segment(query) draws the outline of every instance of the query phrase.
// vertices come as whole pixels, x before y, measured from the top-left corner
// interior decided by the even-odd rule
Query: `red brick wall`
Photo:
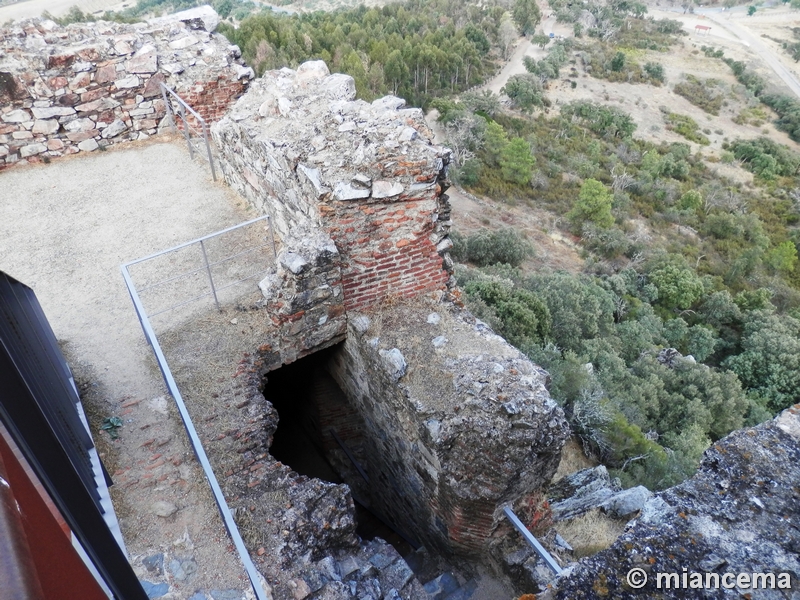
[[[354,310],[368,306],[387,297],[412,297],[428,291],[443,289],[449,277],[443,266],[443,260],[431,239],[436,224],[432,217],[436,212],[437,200],[433,190],[422,198],[402,199],[384,203],[377,201],[362,203],[342,201],[321,206],[320,211],[326,231],[336,243],[343,257],[343,282],[346,310]]]
[[[249,80],[245,79],[237,79],[235,74],[219,74],[217,80],[203,81],[197,81],[193,86],[175,89],[177,93],[210,124],[219,120],[224,116],[232,105],[245,91]]]

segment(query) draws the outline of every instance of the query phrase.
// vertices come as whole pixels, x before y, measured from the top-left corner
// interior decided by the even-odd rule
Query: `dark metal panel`
[[[53,333],[32,290],[0,271],[0,339],[8,348],[14,364],[30,387],[46,418],[67,452],[70,459],[86,488],[100,508],[91,462],[87,450],[93,447],[92,439],[85,430],[77,412],[76,405],[79,400],[69,380],[71,374]]]
[[[68,378],[69,371],[55,341],[55,337],[32,291],[0,271],[0,418],[79,540],[105,582],[119,600],[146,600],[147,596],[107,525],[97,504],[93,473],[79,456],[91,442],[73,404],[77,399]]]

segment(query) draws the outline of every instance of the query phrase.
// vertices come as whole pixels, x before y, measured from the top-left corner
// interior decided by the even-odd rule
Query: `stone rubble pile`
[[[795,405],[772,420],[755,427],[737,431],[716,442],[705,452],[698,471],[693,477],[656,495],[644,504],[640,515],[630,523],[626,532],[609,548],[570,566],[539,598],[551,600],[572,600],[576,598],[659,598],[679,600],[709,598],[797,598],[799,565],[800,537],[797,483],[800,479],[800,405]],[[704,590],[697,582],[697,576],[705,582],[707,572],[721,578],[731,573],[733,584]],[[633,568],[642,570],[650,579],[642,589],[632,589],[626,576]],[[773,586],[756,590],[752,588],[752,573],[774,574]],[[656,589],[658,573],[677,573],[677,583]],[[785,572],[784,581],[792,589],[781,589],[779,576]],[[687,575],[687,586],[681,580],[685,572],[700,574],[696,576]],[[737,574],[746,574],[746,579],[739,579]]]
[[[61,26],[48,19],[29,19],[0,30],[0,169],[16,164],[23,164],[105,147],[124,140],[146,139],[159,131],[166,113],[159,83],[165,83],[179,94],[207,120],[217,120],[227,111],[230,104],[243,93],[254,73],[240,61],[241,52],[221,35],[212,32],[219,20],[211,7],[201,7],[145,23],[129,24],[102,21]]]
[[[558,481],[549,490],[551,510],[555,521],[568,520],[597,508],[615,518],[629,518],[635,515],[653,495],[644,485],[622,490],[618,480],[611,479],[604,465],[599,466],[578,471]]]

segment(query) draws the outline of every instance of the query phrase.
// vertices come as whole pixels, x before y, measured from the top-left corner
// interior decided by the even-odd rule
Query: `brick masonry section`
[[[434,144],[421,110],[404,108],[404,100],[390,96],[369,103],[355,100],[355,84],[350,76],[330,73],[322,61],[301,64],[297,71],[286,69],[270,72],[252,83],[249,90],[212,129],[226,180],[258,209],[271,215],[278,232],[283,236],[298,228],[322,228],[335,243],[342,260],[342,280],[345,310],[362,309],[390,297],[410,297],[445,289],[451,284],[452,262],[449,256],[450,207],[446,194],[446,169],[450,159],[450,150]]]
[[[103,148],[122,141],[147,139],[165,125],[166,111],[159,84],[163,82],[177,92],[206,120],[212,122],[220,119],[248,86],[254,72],[240,63],[240,50],[212,31],[219,19],[211,8],[187,11],[156,20],[145,26],[103,22],[75,24],[64,27],[45,19],[28,20],[0,30],[0,112],[0,170],[13,165],[43,162],[59,156]],[[193,16],[199,11],[203,19]]]

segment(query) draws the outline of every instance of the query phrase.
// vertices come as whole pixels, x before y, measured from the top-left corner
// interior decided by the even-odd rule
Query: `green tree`
[[[531,111],[534,107],[539,106],[543,103],[543,91],[541,80],[534,74],[527,74],[512,75],[500,92],[507,94],[511,100],[515,107],[519,108],[526,111]]]
[[[530,146],[523,138],[515,138],[506,145],[501,154],[500,166],[502,175],[505,180],[522,186],[527,185],[531,179],[531,171],[535,163],[535,158],[531,155]]]
[[[625,54],[621,52],[617,52],[611,61],[610,66],[612,71],[618,72],[622,71],[625,66],[626,60]]]
[[[508,138],[505,131],[501,125],[494,121],[490,121],[487,125],[484,139],[483,150],[485,158],[485,162],[490,166],[499,167],[503,151],[508,144]]]
[[[389,54],[384,69],[384,76],[391,83],[392,93],[396,94],[402,82],[408,78],[409,70],[404,60],[401,51],[396,49]]]
[[[753,16],[757,11],[756,7],[751,5],[751,6],[748,7],[747,12],[748,16]]]
[[[798,255],[796,245],[791,241],[787,240],[766,252],[765,261],[776,273],[790,273],[794,270],[798,260]]]
[[[537,24],[541,19],[541,13],[536,0],[515,0],[512,11],[514,20],[522,33],[525,35],[529,35],[533,33]]]
[[[549,42],[550,44],[551,39],[548,35],[542,34],[538,34],[531,36],[531,44],[538,46],[543,49]]]
[[[703,203],[703,198],[701,193],[696,190],[690,190],[682,195],[678,203],[678,207],[682,210],[692,211],[693,212],[702,207]]]
[[[702,296],[704,289],[702,281],[692,269],[672,264],[668,264],[649,272],[648,278],[658,290],[658,303],[667,308],[687,309]]]
[[[584,222],[588,221],[601,228],[609,228],[615,223],[611,210],[613,203],[613,196],[600,181],[593,179],[587,179],[581,187],[578,198],[573,208],[567,215],[573,225],[579,228]]]
[[[607,335],[613,330],[614,314],[615,307],[612,294],[605,290],[590,279],[565,273],[558,273],[551,275],[534,275],[524,282],[524,287],[535,293],[546,303],[552,318],[552,330],[553,338],[562,349],[581,352],[585,340]]]
[[[779,316],[763,311],[754,311],[745,325],[741,344],[743,349],[741,354],[730,357],[723,362],[723,366],[730,369],[737,374],[745,387],[751,391],[766,399],[768,408],[775,413],[800,401],[800,321],[786,315]]]

